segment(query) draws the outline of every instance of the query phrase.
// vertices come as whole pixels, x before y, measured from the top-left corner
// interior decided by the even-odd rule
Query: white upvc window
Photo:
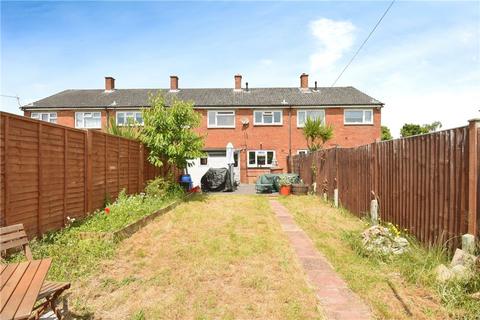
[[[208,120],[207,128],[235,128],[235,111],[229,110],[210,110],[207,112]]]
[[[308,154],[308,150],[306,149],[300,149],[298,150],[297,151],[297,155],[306,155]]]
[[[297,127],[304,127],[305,123],[308,118],[313,120],[320,119],[321,119],[323,125],[324,123],[325,125],[325,110],[321,109],[301,109],[297,110]]]
[[[275,158],[275,151],[271,150],[249,150],[248,153],[248,167],[271,167]]]
[[[373,124],[373,110],[371,109],[345,109],[344,112],[344,124]]]
[[[75,115],[75,127],[78,128],[101,128],[101,112],[76,112]]]
[[[55,112],[32,112],[31,114],[31,118],[34,119],[40,120],[52,123],[57,123],[57,113]]]
[[[116,114],[116,122],[118,126],[132,125],[143,125],[143,121],[142,112],[140,111],[117,111]]]
[[[254,125],[282,125],[283,121],[282,118],[282,110],[254,110]]]

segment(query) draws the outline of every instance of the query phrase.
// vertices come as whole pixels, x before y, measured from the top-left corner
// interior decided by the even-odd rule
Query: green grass
[[[296,319],[323,319],[315,294],[305,281],[304,275],[294,257],[292,250],[277,222],[266,197],[254,196],[196,195],[159,218],[120,244],[115,257],[102,263],[102,269],[87,279],[80,280],[71,291],[72,308],[77,314],[86,312],[103,319]]]
[[[95,272],[100,261],[114,256],[117,245],[113,240],[105,239],[85,239],[80,236],[80,232],[91,231],[102,232],[115,231],[173,202],[182,198],[183,192],[174,185],[159,179],[153,181],[147,186],[145,194],[133,195],[129,196],[122,192],[116,202],[110,205],[110,214],[106,215],[104,210],[99,210],[85,219],[75,221],[69,226],[61,230],[45,234],[41,239],[32,240],[30,244],[34,258],[38,259],[50,257],[53,262],[48,274],[48,279],[58,281],[73,281],[90,275]],[[9,261],[25,260],[24,255],[19,253],[9,257]]]
[[[480,290],[480,274],[468,282],[451,281],[441,285],[436,281],[434,271],[435,267],[442,263],[448,265],[449,258],[445,250],[439,246],[426,248],[413,238],[409,236],[410,249],[405,255],[386,257],[372,255],[364,251],[361,242],[361,232],[367,228],[368,224],[343,209],[333,209],[329,203],[325,202],[313,196],[289,197],[279,199],[290,211],[299,225],[309,234],[316,246],[331,262],[334,267],[344,278],[352,289],[371,305],[378,317],[386,319],[409,319],[401,303],[393,294],[388,282],[394,286],[413,313],[415,318],[435,319],[451,317],[457,319],[477,319],[480,312],[480,302],[469,297],[469,294]]]

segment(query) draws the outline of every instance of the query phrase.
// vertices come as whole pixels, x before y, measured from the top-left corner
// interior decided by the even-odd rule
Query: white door
[[[206,172],[211,168],[228,168],[226,154],[226,150],[215,150],[213,151],[207,151],[207,156],[204,158],[200,158],[189,161],[189,163],[193,165],[188,168],[188,171],[191,176],[193,182],[193,186],[201,186],[201,179]],[[234,166],[234,172],[235,180],[240,184],[240,174],[239,151],[235,151],[234,154],[235,163]]]

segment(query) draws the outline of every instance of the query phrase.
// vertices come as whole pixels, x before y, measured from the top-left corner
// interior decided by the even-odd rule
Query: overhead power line
[[[382,16],[380,18],[375,25],[369,34],[347,64],[336,79],[331,86],[333,87],[338,81],[353,61],[359,53],[369,39],[377,28],[381,22],[393,5],[396,0],[393,0],[386,9]]]

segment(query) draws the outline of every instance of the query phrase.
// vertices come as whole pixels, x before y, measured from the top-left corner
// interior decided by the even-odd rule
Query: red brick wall
[[[206,135],[205,148],[224,148],[228,142],[232,142],[236,149],[243,149],[240,156],[241,182],[254,182],[257,176],[269,169],[247,168],[247,150],[275,150],[278,165],[287,171],[287,157],[289,153],[289,126],[291,122],[291,151],[293,155],[299,150],[308,148],[301,128],[297,128],[296,109],[291,109],[291,118],[289,114],[289,109],[283,109],[283,126],[253,126],[253,111],[250,107],[243,109],[236,109],[236,128],[207,128],[207,110],[197,109],[202,115],[201,127],[196,131]],[[374,125],[343,125],[343,108],[325,108],[326,123],[334,126],[334,137],[327,143],[327,147],[338,145],[344,147],[349,147],[367,144],[381,138],[381,110],[374,108]],[[74,127],[74,111],[57,111],[57,123],[68,126]],[[115,111],[102,111],[102,129],[106,130],[108,117],[115,117]],[[242,119],[248,119],[249,123],[246,127],[242,125]],[[25,116],[30,116],[30,112],[25,110]]]

